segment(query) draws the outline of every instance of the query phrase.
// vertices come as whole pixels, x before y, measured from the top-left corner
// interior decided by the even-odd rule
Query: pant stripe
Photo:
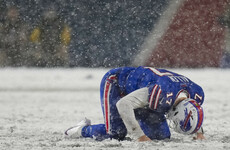
[[[110,95],[111,87],[112,85],[111,80],[115,79],[117,77],[114,75],[112,75],[108,78],[107,79],[105,83],[104,92],[104,112],[106,131],[108,133],[110,133],[110,125],[111,127],[110,122]]]

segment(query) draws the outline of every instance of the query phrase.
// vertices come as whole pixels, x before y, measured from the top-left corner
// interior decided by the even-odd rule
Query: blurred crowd
[[[227,31],[225,35],[225,43],[226,45],[224,50],[223,55],[221,62],[221,66],[219,67],[226,68],[230,68],[230,4],[228,4],[222,16],[220,16],[219,21],[220,24],[224,26],[226,31]]]
[[[127,66],[131,64],[137,53],[139,53],[146,38],[152,30],[161,15],[167,6],[170,0],[153,0],[147,1],[135,0],[125,1],[89,0],[91,1],[80,0],[76,1],[72,0],[55,0],[51,1],[41,0],[0,0],[0,67],[73,67],[77,66],[84,67],[112,67]],[[220,22],[229,31],[226,38],[226,49],[223,56],[222,67],[230,67],[230,14],[229,10],[221,17]]]
[[[55,7],[51,5],[42,11],[41,16],[40,22],[34,25],[29,24],[21,18],[20,9],[15,5],[8,5],[7,7],[1,8],[0,25],[0,67],[16,67],[20,66],[33,67],[63,67],[68,66],[69,61],[68,50],[69,45],[71,38],[71,29],[59,15]]]
[[[41,0],[0,0],[0,66],[4,66],[49,67],[79,67],[114,67],[130,65],[130,64],[143,43],[145,38],[153,28],[154,24],[157,20],[166,5],[168,0],[156,0],[144,2],[140,0],[121,1],[115,0],[116,1],[100,0],[101,1],[93,0],[88,1],[82,0],[75,1],[73,0],[55,0],[51,1]]]

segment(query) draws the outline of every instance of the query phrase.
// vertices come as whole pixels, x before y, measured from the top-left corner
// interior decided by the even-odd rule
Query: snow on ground
[[[128,150],[151,149],[173,150],[184,149],[196,149],[209,150],[230,149],[230,95],[230,70],[215,69],[211,68],[203,69],[170,69],[184,75],[185,75],[202,86],[205,92],[206,96],[204,104],[205,118],[204,125],[206,140],[202,141],[193,141],[191,136],[184,136],[172,132],[172,139],[164,141],[156,141],[141,143],[130,141],[125,141],[119,142],[115,140],[107,140],[100,142],[95,141],[92,139],[68,139],[64,138],[63,133],[65,129],[77,123],[86,116],[92,120],[92,123],[103,123],[102,114],[99,97],[99,87],[100,81],[103,75],[109,69],[88,69],[84,68],[62,69],[32,69],[20,68],[18,69],[6,68],[0,70],[0,150],[41,150],[88,149],[92,150],[119,149]]]

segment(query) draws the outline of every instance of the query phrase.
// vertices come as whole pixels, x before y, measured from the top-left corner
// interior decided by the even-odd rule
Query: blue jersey
[[[191,98],[197,101],[200,105],[203,103],[204,97],[204,93],[201,87],[195,83],[193,82],[188,78],[182,75],[163,69],[157,69],[149,67],[122,67],[124,68],[119,68],[118,84],[122,92],[126,95],[136,90],[141,88],[148,87],[149,93],[149,102],[148,107],[153,110],[164,113],[169,111],[169,110],[173,105],[176,99],[179,95],[181,92],[185,92],[189,98]]]

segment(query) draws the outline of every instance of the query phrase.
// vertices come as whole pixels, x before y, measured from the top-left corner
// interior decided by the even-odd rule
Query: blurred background
[[[156,67],[189,68],[217,67],[226,68],[230,67],[230,8],[228,0],[125,0],[54,0],[50,1],[44,0],[0,0],[0,67],[105,67],[138,66],[143,65]]]

